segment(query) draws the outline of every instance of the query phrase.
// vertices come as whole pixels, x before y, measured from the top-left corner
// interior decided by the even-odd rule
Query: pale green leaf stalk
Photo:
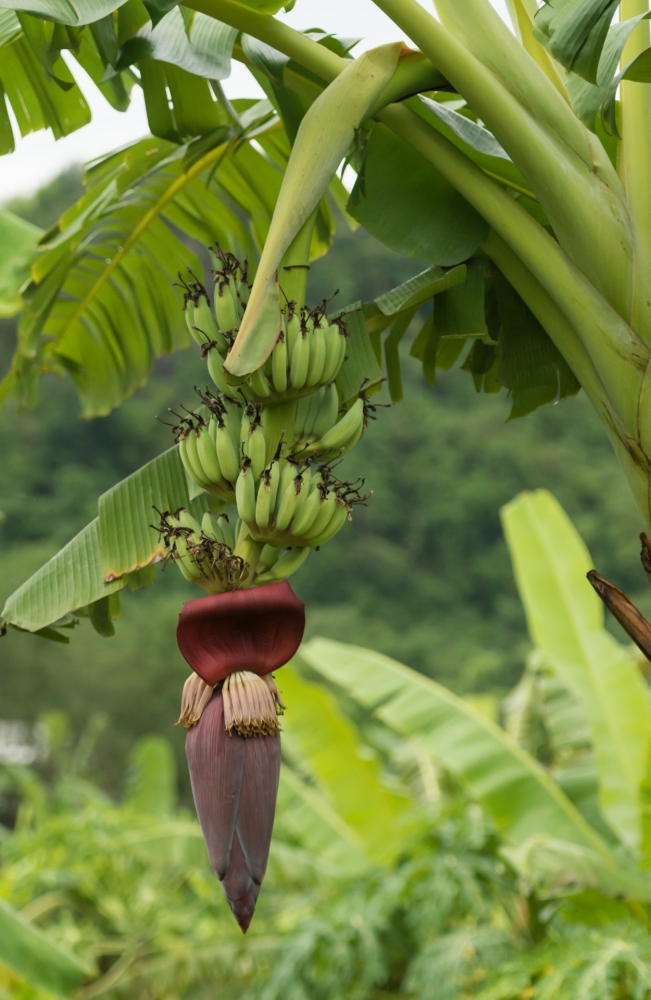
[[[355,130],[365,119],[395,71],[402,46],[396,43],[368,51],[350,65],[317,99],[302,120],[289,161],[244,318],[236,340],[224,367],[235,376],[249,374],[262,365],[271,352],[278,335],[281,320],[276,283],[277,270],[286,251],[324,194],[353,139]]]
[[[583,706],[590,728],[598,766],[600,809],[617,836],[632,849],[639,852],[642,844],[642,784],[646,771],[651,735],[651,706],[648,689],[634,660],[604,628],[603,605],[585,577],[593,565],[586,547],[558,502],[545,490],[522,494],[502,509],[502,521],[527,619],[531,638],[563,682]]]

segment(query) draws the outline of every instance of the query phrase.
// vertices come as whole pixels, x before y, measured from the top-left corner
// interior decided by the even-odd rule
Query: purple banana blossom
[[[243,737],[233,730],[227,733],[224,720],[224,703],[221,691],[215,691],[199,721],[187,734],[186,749],[194,800],[212,868],[221,882],[230,907],[243,933],[248,931],[267,864],[274,819],[280,767],[280,734]]]

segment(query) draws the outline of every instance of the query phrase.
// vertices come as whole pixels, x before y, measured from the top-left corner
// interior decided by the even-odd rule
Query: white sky
[[[0,197],[2,201],[17,195],[28,195],[70,165],[87,161],[136,139],[148,132],[142,92],[138,86],[133,89],[131,106],[126,113],[117,112],[110,107],[74,59],[74,72],[91,107],[93,119],[89,125],[56,142],[49,131],[41,131],[18,139],[15,152],[0,158]],[[371,0],[299,0],[291,13],[277,15],[298,29],[317,27],[343,35],[363,38],[356,52],[399,38],[401,33]],[[248,97],[261,95],[261,90],[245,68],[234,60],[232,77],[222,83],[229,97]],[[504,0],[491,0],[500,13],[506,16]],[[424,6],[429,6],[428,0],[421,0]]]

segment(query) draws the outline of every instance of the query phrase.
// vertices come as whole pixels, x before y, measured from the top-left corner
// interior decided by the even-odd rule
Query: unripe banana
[[[308,466],[300,474],[296,476],[294,480],[296,494],[296,501],[294,511],[294,516],[296,516],[304,504],[307,500],[310,493],[311,479],[311,472]]]
[[[282,330],[271,355],[272,371],[272,379],[275,390],[280,393],[284,393],[287,388],[287,345],[284,332]]]
[[[310,546],[316,548],[328,541],[342,528],[348,517],[348,511],[345,505],[340,502],[338,502],[328,524],[321,534],[310,539]]]
[[[240,321],[239,310],[234,285],[233,283],[229,282],[225,284],[218,283],[215,287],[215,294],[214,298],[215,306],[215,311],[219,328],[224,333],[229,332],[238,328]]]
[[[207,339],[195,326],[194,315],[195,309],[194,302],[190,299],[186,302],[185,309],[185,318],[188,329],[192,337],[199,346],[203,346]]]
[[[235,537],[231,526],[227,516],[225,515],[219,515],[219,526],[222,533],[224,544],[228,546],[232,551],[235,544]]]
[[[224,539],[219,518],[214,519],[209,511],[204,513],[201,524],[201,527],[203,534],[212,539],[223,544],[224,543]]]
[[[260,424],[252,426],[244,445],[245,453],[250,459],[252,470],[256,479],[259,478],[266,465],[266,443],[263,430]]]
[[[297,499],[296,484],[293,478],[281,493],[279,489],[279,500],[276,518],[276,527],[278,531],[285,531],[289,525],[295,512]]]
[[[321,452],[333,451],[345,446],[349,439],[363,426],[364,416],[364,402],[362,398],[358,399],[337,424],[324,434],[322,438],[312,448]]]
[[[204,478],[204,471],[198,453],[197,437],[194,431],[191,431],[184,440],[184,447],[187,463],[186,468],[189,468],[191,476],[199,486],[206,489],[210,483]]]
[[[278,461],[273,461],[268,470],[269,479],[271,486],[271,497],[270,504],[272,514],[275,509],[278,492],[280,481],[280,470]]]
[[[193,541],[197,541],[201,533],[201,526],[197,520],[186,509],[182,509],[179,513],[178,518],[179,522],[182,527],[190,529],[196,537]]]
[[[310,527],[302,533],[305,540],[311,543],[312,539],[318,537],[325,529],[329,523],[337,503],[337,498],[335,492],[330,490],[326,498],[322,501],[316,516]]]
[[[197,452],[204,474],[204,478],[209,482],[216,485],[222,483],[224,479],[217,456],[216,449],[209,427],[203,427],[197,441]]]
[[[310,346],[310,353],[308,369],[306,381],[306,385],[310,386],[314,386],[318,384],[322,381],[322,375],[324,368],[326,350],[326,346],[323,328],[315,327]]]
[[[298,569],[304,563],[308,556],[310,551],[309,547],[288,549],[277,561],[271,569],[265,572],[255,580],[255,585],[264,585],[268,583],[279,582],[286,579]]]
[[[223,360],[217,349],[214,348],[208,351],[206,360],[209,374],[213,382],[221,392],[227,395],[231,395],[234,391],[226,380],[223,366]]]
[[[187,452],[187,438],[182,438],[178,444],[179,455],[181,459],[186,472],[191,479],[195,482],[197,482],[196,476],[198,475],[191,464]]]
[[[272,508],[272,497],[271,482],[264,476],[258,488],[255,510],[255,521],[259,528],[264,529],[269,525]]]
[[[346,347],[346,338],[340,331],[339,327],[335,324],[331,324],[326,332],[326,354],[321,379],[323,383],[329,383],[334,380],[341,366]]]
[[[222,416],[225,427],[232,441],[237,454],[241,454],[240,443],[241,415],[241,407],[229,400],[225,402],[225,410]]]
[[[216,435],[216,452],[223,475],[230,483],[235,484],[239,474],[240,466],[238,454],[226,425],[217,428]]]
[[[325,393],[324,386],[314,392],[310,398],[311,402],[307,414],[303,433],[306,438],[311,437],[314,433],[314,427]]]
[[[287,357],[290,362],[292,357],[295,346],[301,334],[300,316],[296,311],[286,323],[287,339]]]
[[[256,509],[256,501],[254,475],[249,463],[246,460],[236,481],[236,500],[238,513],[242,522],[251,523],[255,521]]]
[[[343,453],[346,453],[352,449],[357,443],[360,439],[363,433],[364,429],[364,425],[363,420],[357,429],[346,442],[343,447]]]
[[[254,393],[261,398],[268,398],[271,394],[271,389],[267,377],[262,369],[258,369],[249,377],[249,382]]]
[[[298,538],[304,536],[305,532],[311,528],[318,513],[321,503],[321,495],[319,489],[314,489],[303,504],[292,520],[290,527],[291,534]]]
[[[209,303],[206,298],[201,297],[194,309],[194,316],[193,314],[194,325],[199,333],[203,335],[202,342],[210,341],[217,342],[219,353],[225,353],[227,345],[226,340],[220,332],[217,324],[215,320]]]
[[[290,380],[291,386],[295,389],[300,389],[305,385],[308,371],[310,352],[310,337],[306,332],[302,332],[296,341],[291,357]]]
[[[282,551],[277,547],[267,544],[263,548],[260,555],[258,563],[258,572],[260,575],[267,572],[277,561]]]
[[[181,536],[177,536],[174,541],[177,554],[177,563],[182,573],[186,579],[192,582],[202,575],[200,567],[194,558],[189,554],[186,539]]]
[[[294,436],[297,441],[301,440],[304,436],[306,420],[309,412],[311,401],[311,396],[303,396],[297,401],[294,425]]]
[[[296,467],[291,463],[286,461],[280,473],[278,497],[281,497],[287,487],[293,480],[296,474]]]
[[[335,425],[339,408],[339,398],[337,388],[334,382],[324,388],[323,398],[315,421],[312,430],[313,433],[318,440],[320,438]]]

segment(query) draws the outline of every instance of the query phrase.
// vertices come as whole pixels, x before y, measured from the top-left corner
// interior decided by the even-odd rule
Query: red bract
[[[246,933],[252,917],[267,863],[274,819],[280,764],[280,735],[247,738],[225,732],[222,695],[216,691],[196,727],[188,731],[186,745],[193,795],[212,867],[221,882],[231,909],[242,931]]]
[[[194,671],[208,684],[213,685],[235,671],[248,671],[264,676],[286,664],[296,652],[302,640],[305,625],[304,604],[295,596],[287,580],[259,587],[222,593],[186,602],[179,617],[177,640],[181,652]]]

